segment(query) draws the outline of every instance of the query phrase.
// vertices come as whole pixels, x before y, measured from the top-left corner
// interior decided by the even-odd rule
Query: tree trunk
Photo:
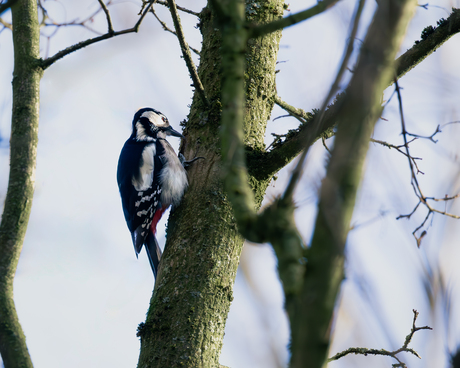
[[[224,192],[221,171],[221,143],[219,138],[220,118],[222,106],[220,101],[221,85],[221,35],[217,29],[215,13],[207,7],[201,13],[200,27],[203,37],[203,44],[198,72],[211,107],[206,110],[201,100],[195,95],[184,133],[186,137],[182,150],[187,160],[199,155],[206,158],[194,163],[188,172],[190,186],[180,206],[172,211],[168,225],[167,242],[146,322],[140,326],[141,350],[138,367],[172,367],[179,366],[202,367],[218,367],[226,320],[233,297],[233,287],[243,242],[242,238],[238,233],[231,207]],[[281,31],[250,41],[246,50],[247,72],[245,78],[247,101],[245,120],[245,143],[254,150],[263,150],[266,124],[272,110],[275,91],[275,68]],[[246,8],[253,15],[248,19],[263,23],[281,17],[283,13],[283,1],[246,2]],[[261,204],[268,181],[250,180],[256,195],[257,207]]]
[[[13,299],[13,282],[27,227],[33,199],[38,134],[39,108],[39,85],[43,70],[38,66],[39,52],[39,29],[37,11],[37,2],[33,0],[23,0],[17,2],[12,8],[14,55],[12,127],[10,143],[10,169],[9,180],[0,229],[0,350],[5,368],[20,367],[32,367],[32,363],[26,346],[24,334],[18,320]]]

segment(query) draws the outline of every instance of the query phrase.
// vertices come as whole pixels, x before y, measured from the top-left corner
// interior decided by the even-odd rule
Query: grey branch
[[[294,170],[293,171],[287,187],[283,195],[283,199],[292,198],[295,187],[300,179],[304,162],[310,146],[311,146],[320,131],[328,103],[339,87],[339,84],[346,69],[354,47],[354,42],[365,1],[366,0],[360,0],[357,7],[354,17],[352,29],[348,38],[349,41],[339,70],[326,98],[317,117],[314,121],[313,131],[306,141],[304,150],[301,155]]]
[[[39,61],[39,66],[44,70],[58,60],[64,57],[73,52],[100,41],[108,39],[117,36],[130,33],[137,33],[142,22],[154,2],[154,0],[149,1],[147,6],[143,6],[144,9],[140,17],[134,26],[131,28],[120,31],[114,32],[109,32],[101,36],[85,40],[60,51],[54,55],[48,58]],[[110,18],[107,10],[106,15]],[[110,24],[109,27],[110,30]]]
[[[296,131],[292,131],[283,143],[278,145],[269,152],[248,153],[248,168],[251,174],[257,178],[268,178],[272,176],[301,152],[304,147],[305,137],[312,131],[312,118],[308,118],[306,124],[301,125]],[[429,37],[415,45],[396,60],[398,79],[421,62],[443,44],[448,39],[460,31],[460,9],[453,9],[451,15],[443,22],[444,26],[438,26]],[[323,136],[328,137],[332,136],[337,119],[336,114],[343,99],[343,95],[337,95],[335,100],[328,108],[317,139]],[[290,112],[287,108],[286,111]]]
[[[299,108],[294,107],[290,105],[284,101],[277,95],[274,99],[274,102],[279,106],[286,111],[292,116],[298,119],[301,123],[305,123],[312,118],[312,114],[308,113],[303,110]]]
[[[432,138],[441,131],[439,124],[434,133],[430,136],[421,136],[413,134],[409,134],[406,129],[404,117],[401,93],[397,78],[394,78],[395,88],[398,99],[402,131],[406,155],[408,158],[411,175],[411,182],[415,195],[418,197],[419,201],[411,213],[398,216],[397,219],[406,218],[410,218],[417,210],[420,204],[423,204],[428,210],[427,214],[424,220],[412,233],[416,241],[418,247],[420,247],[423,238],[427,233],[425,229],[420,236],[417,236],[417,232],[423,227],[428,220],[431,214],[438,213],[456,219],[460,219],[460,216],[451,214],[446,211],[441,211],[434,208],[428,203],[428,200],[441,201],[450,201],[460,196],[460,194],[453,196],[446,195],[443,199],[439,199],[432,197],[426,197],[423,193],[420,185],[418,181],[414,167],[413,160],[409,150],[409,143],[407,139],[407,135],[415,136],[415,137],[428,139],[436,144],[436,141]]]
[[[154,16],[158,21],[160,23],[164,30],[171,33],[177,37],[177,33],[169,28],[166,23],[159,18],[154,9],[152,6],[151,11]],[[192,50],[196,55],[200,55],[200,51],[190,46],[189,45],[190,50]]]
[[[400,78],[420,63],[428,56],[434,52],[445,42],[451,37],[459,32],[460,32],[460,9],[452,8],[452,12],[446,20],[441,19],[442,25],[436,28],[431,35],[416,44],[402,55],[396,61],[398,66],[397,71],[398,78]]]
[[[209,105],[203,86],[200,80],[198,75],[197,70],[192,59],[189,47],[186,41],[180,21],[180,18],[174,0],[167,0],[173,21],[177,37],[179,41],[181,48],[182,53],[194,85],[201,99],[205,106]]]
[[[275,21],[266,24],[254,26],[249,29],[249,38],[254,38],[262,36],[293,25],[310,18],[316,15],[321,13],[336,4],[340,0],[325,0],[317,2],[317,5],[305,10]]]
[[[372,355],[379,355],[388,356],[393,358],[399,362],[396,366],[402,367],[406,367],[405,363],[402,362],[396,355],[402,352],[408,352],[412,354],[421,359],[420,355],[414,350],[408,347],[416,331],[427,329],[432,330],[432,328],[427,326],[420,327],[416,327],[415,323],[419,313],[414,309],[413,311],[414,315],[412,327],[410,333],[406,336],[405,341],[402,347],[394,351],[390,351],[383,349],[354,348],[350,348],[339,353],[328,359],[328,363],[332,361],[337,360],[349,354]]]
[[[201,15],[197,12],[195,12],[186,8],[176,5],[177,9],[186,13],[199,17]],[[159,0],[158,0],[155,2],[161,5],[165,6],[169,8],[169,5],[167,1]]]
[[[100,2],[101,7],[106,15],[107,22],[108,26],[108,33],[113,35],[114,31],[111,19],[108,8],[107,7],[103,1],[104,0],[98,0],[99,4]]]
[[[390,149],[394,149],[410,159],[413,163],[417,171],[417,173],[421,173],[424,174],[418,167],[416,160],[420,160],[423,158],[411,156],[407,156],[409,155],[400,148],[405,147],[404,145],[399,145],[397,146],[384,141],[378,140],[371,138],[370,140],[371,142],[379,144]],[[409,144],[415,140],[415,137],[414,139],[408,142],[408,144]]]

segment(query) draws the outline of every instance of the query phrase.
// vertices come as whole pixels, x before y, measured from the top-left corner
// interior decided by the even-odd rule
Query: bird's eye
[[[166,122],[166,118],[164,117],[162,117],[163,122]]]

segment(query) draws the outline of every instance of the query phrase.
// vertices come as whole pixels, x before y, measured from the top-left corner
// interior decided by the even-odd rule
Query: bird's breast
[[[162,190],[161,195],[161,202],[163,206],[175,205],[179,204],[180,201],[188,185],[187,175],[185,170],[178,157],[171,146],[164,140],[161,141],[164,149],[164,153],[161,158],[164,165],[160,173],[160,181]]]

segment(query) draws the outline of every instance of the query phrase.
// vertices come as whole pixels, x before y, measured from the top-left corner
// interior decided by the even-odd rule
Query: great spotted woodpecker
[[[158,266],[162,253],[155,236],[157,224],[163,214],[170,205],[178,205],[188,185],[186,172],[182,163],[166,139],[170,135],[183,138],[182,134],[176,131],[170,126],[167,118],[160,112],[151,108],[143,108],[135,113],[132,125],[132,134],[124,145],[119,158],[117,174],[117,179],[125,218],[131,234],[136,256],[138,255],[144,245],[155,277],[157,276]]]

